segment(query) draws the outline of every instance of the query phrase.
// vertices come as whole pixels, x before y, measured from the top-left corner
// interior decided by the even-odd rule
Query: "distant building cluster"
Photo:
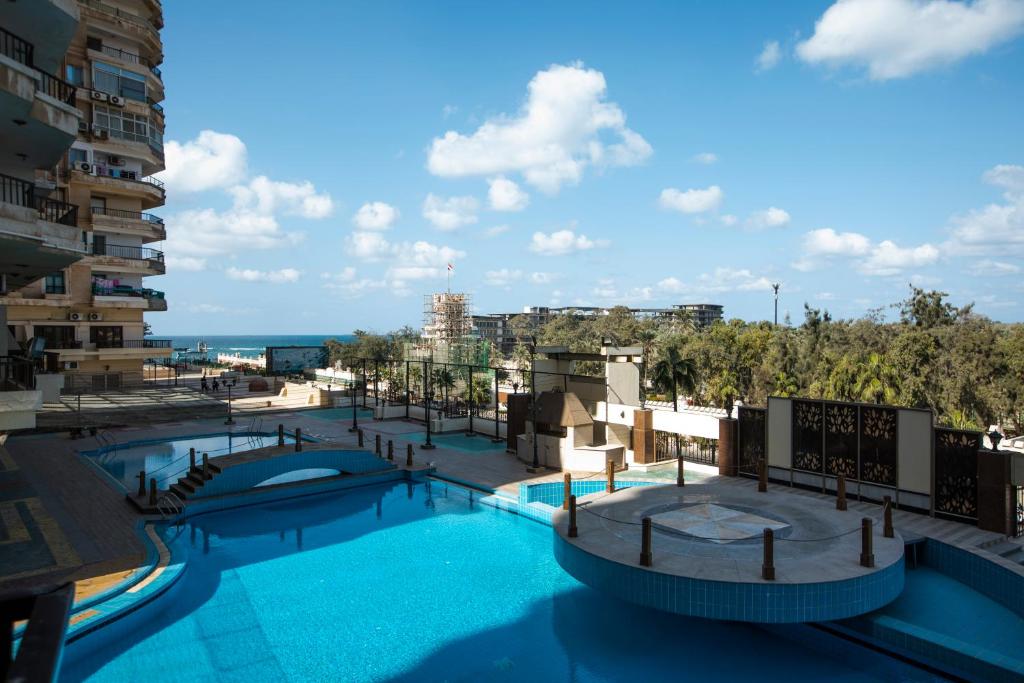
[[[611,307],[570,306],[572,307],[525,307],[523,311],[518,313],[495,313],[470,316],[472,327],[477,336],[490,342],[504,354],[510,354],[518,342],[517,333],[512,327],[512,320],[523,315],[528,321],[530,327],[536,329],[544,325],[557,316],[570,315],[585,317],[595,317],[609,314]],[[669,317],[686,313],[698,327],[707,327],[723,319],[723,305],[702,303],[700,304],[677,304],[667,308],[631,308],[627,309],[638,319],[645,319]]]

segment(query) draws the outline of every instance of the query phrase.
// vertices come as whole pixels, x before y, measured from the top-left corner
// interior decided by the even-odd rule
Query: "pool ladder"
[[[156,506],[158,511],[161,515],[162,519],[167,520],[180,516],[184,510],[185,505],[184,500],[172,491],[167,489],[158,499]]]
[[[102,466],[106,464],[116,456],[119,446],[118,442],[111,432],[105,430],[96,434],[95,439],[97,443],[103,451],[97,458],[96,462]]]

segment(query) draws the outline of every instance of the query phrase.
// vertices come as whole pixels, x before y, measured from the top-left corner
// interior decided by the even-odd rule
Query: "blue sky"
[[[149,285],[166,291],[171,310],[150,316],[156,334],[312,333],[419,326],[423,295],[444,287],[448,261],[455,264],[452,288],[473,292],[477,312],[516,311],[527,305],[661,305],[707,301],[725,304],[727,316],[766,320],[772,313],[770,282],[782,282],[780,310],[799,322],[804,301],[847,318],[903,298],[908,282],[944,290],[997,320],[1022,320],[1020,260],[1024,247],[1024,1],[842,0],[837,3],[523,3],[517,6],[474,3],[357,3],[269,2],[164,5],[167,170],[168,274]]]

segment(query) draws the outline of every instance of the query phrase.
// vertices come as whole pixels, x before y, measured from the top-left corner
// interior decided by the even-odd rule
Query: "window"
[[[44,284],[46,294],[65,294],[66,292],[64,273],[62,271],[46,276]]]
[[[120,326],[95,326],[90,328],[90,342],[95,343],[98,348],[120,348],[123,344],[123,328]]]
[[[110,94],[145,102],[147,101],[146,92],[145,76],[101,62],[93,62],[93,88]]]
[[[75,328],[71,325],[34,325],[34,335],[45,340],[45,348],[50,349],[61,349],[76,348],[77,344],[75,340]]]
[[[82,66],[70,64],[66,66],[66,80],[73,85],[78,86],[84,86],[84,70]]]
[[[71,148],[69,151],[69,163],[71,168],[77,168],[80,163],[88,163],[88,154],[87,150],[75,148]]]

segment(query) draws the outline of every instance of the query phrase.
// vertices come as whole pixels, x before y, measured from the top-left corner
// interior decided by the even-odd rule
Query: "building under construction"
[[[464,293],[440,292],[424,296],[424,310],[422,338],[426,340],[449,343],[458,342],[472,335],[472,302],[470,294]]]

